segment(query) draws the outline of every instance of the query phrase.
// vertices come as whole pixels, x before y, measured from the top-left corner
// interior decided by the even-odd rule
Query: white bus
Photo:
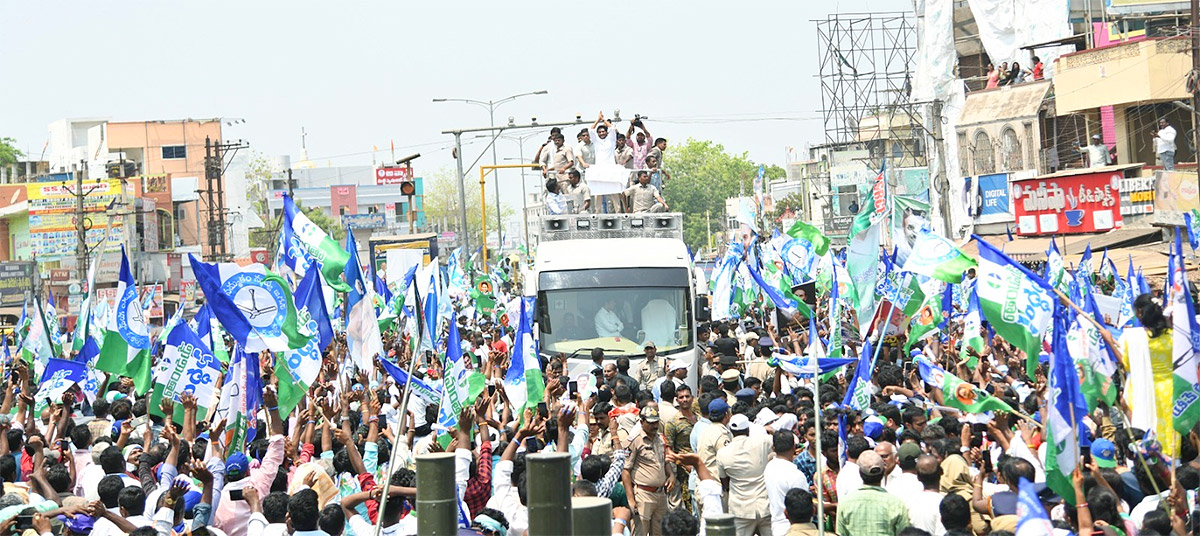
[[[676,358],[686,361],[689,367],[688,383],[695,389],[698,375],[697,323],[708,318],[707,288],[695,270],[687,248],[682,239],[682,215],[677,213],[544,216],[534,266],[525,288],[526,295],[537,294],[536,320],[540,354],[547,359],[561,354],[568,357],[568,373],[573,380],[590,373],[592,348],[603,348],[606,364],[623,355],[631,359],[630,375],[644,359],[645,342],[653,342],[663,363]],[[618,334],[604,331],[616,325],[610,321],[614,315],[620,321]],[[606,316],[610,320],[597,325],[597,314]]]

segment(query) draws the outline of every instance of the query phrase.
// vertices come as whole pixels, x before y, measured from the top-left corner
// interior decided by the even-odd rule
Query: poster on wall
[[[1120,184],[1121,212],[1123,216],[1139,216],[1153,214],[1155,210],[1155,200],[1157,192],[1155,176],[1148,177],[1134,177],[1122,179]]]
[[[1163,225],[1178,226],[1184,225],[1182,214],[1200,208],[1200,187],[1197,183],[1195,172],[1167,171],[1155,171],[1154,223]]]
[[[1104,232],[1123,226],[1119,187],[1124,175],[1120,172],[1099,172],[1016,180],[1012,180],[1012,201],[1019,235],[1067,234]]]

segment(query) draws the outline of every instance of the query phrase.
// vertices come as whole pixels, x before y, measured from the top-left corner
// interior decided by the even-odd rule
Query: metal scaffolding
[[[921,105],[911,101],[912,69],[916,53],[917,37],[914,14],[910,12],[881,12],[877,13],[845,13],[831,14],[824,20],[813,20],[817,28],[819,59],[819,75],[822,97],[822,113],[827,144],[840,144],[880,140],[887,137],[893,141],[913,139],[913,143],[906,142],[886,144],[889,160],[920,160],[911,164],[923,165],[924,155],[924,134]]]

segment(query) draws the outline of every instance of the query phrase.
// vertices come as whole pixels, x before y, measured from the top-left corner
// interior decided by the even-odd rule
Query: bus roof
[[[592,238],[543,242],[538,245],[535,266],[536,272],[614,268],[658,267],[674,267],[689,268],[691,263],[686,246],[681,240],[666,238],[621,238],[603,239]]]

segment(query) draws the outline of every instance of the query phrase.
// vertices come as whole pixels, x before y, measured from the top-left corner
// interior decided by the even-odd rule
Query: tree
[[[753,194],[753,180],[757,174],[759,165],[750,160],[745,152],[739,155],[728,154],[722,145],[706,140],[697,140],[689,138],[682,145],[671,147],[666,153],[664,167],[672,174],[665,188],[666,199],[673,212],[683,212],[684,241],[695,252],[708,245],[708,217],[712,218],[718,224],[713,226],[714,231],[724,229],[725,200],[742,194],[748,196]],[[784,170],[778,166],[772,165],[764,169],[767,178],[784,176]]]
[[[254,150],[246,166],[245,178],[247,182],[246,193],[254,211],[267,226],[262,229],[251,232],[250,241],[251,247],[266,248],[270,251],[274,251],[278,234],[278,224],[270,216],[268,205],[268,194],[270,181],[275,173],[273,164],[266,155]]]
[[[466,204],[465,208],[460,206],[457,179],[454,171],[447,167],[443,167],[425,179],[423,205],[427,222],[445,222],[446,229],[461,233],[460,214],[464,209],[467,215],[468,235],[472,244],[476,245],[480,244],[481,224],[479,216],[481,212],[477,181],[467,180],[465,194]],[[488,200],[488,235],[494,236],[496,198],[492,194]],[[513,207],[502,206],[502,219],[507,220],[516,213]],[[489,185],[488,190],[493,191]]]
[[[791,193],[776,202],[774,210],[767,214],[772,222],[777,222],[782,216],[790,211],[794,214],[798,214],[802,211],[804,204],[804,198],[802,194],[798,193]]]
[[[18,162],[19,159],[25,156],[23,152],[16,148],[16,139],[9,137],[0,138],[0,168],[10,166]]]
[[[320,209],[315,207],[311,208],[303,207],[298,201],[296,206],[315,224],[336,240],[340,241],[344,239],[346,234],[346,229],[337,218],[327,215]]]

